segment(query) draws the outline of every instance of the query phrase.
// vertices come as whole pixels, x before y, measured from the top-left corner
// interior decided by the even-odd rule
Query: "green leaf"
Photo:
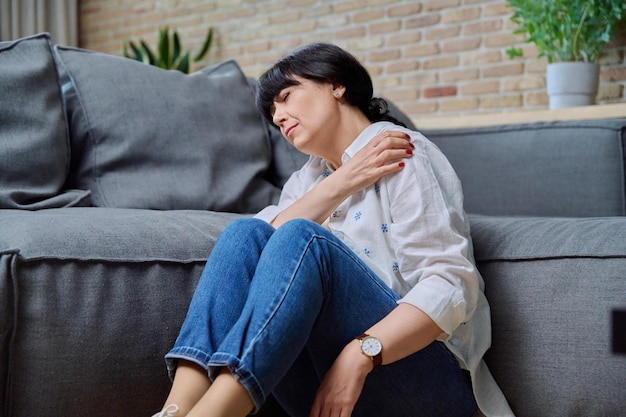
[[[510,47],[512,48],[507,49],[506,52],[510,59],[513,59],[517,57],[522,57],[523,55],[523,50],[520,48]]]
[[[200,61],[207,53],[212,45],[213,39],[213,28],[209,28],[208,32],[202,47],[200,51],[198,52],[194,58],[194,62]]]
[[[128,52],[128,55],[124,55],[130,58],[138,61],[143,62],[143,55],[140,49],[134,42],[130,41],[128,41],[128,46],[130,46],[132,53]]]
[[[150,65],[155,65],[156,62],[155,55],[147,44],[143,40],[139,43],[141,43],[142,63],[143,62]]]
[[[189,73],[190,63],[190,52],[186,51],[181,57],[181,58],[177,64],[172,68],[185,73]]]
[[[174,30],[173,37],[173,51],[171,59],[172,63],[171,67],[173,67],[175,62],[179,59],[181,51],[181,43],[177,32],[175,31]]]
[[[170,42],[169,37],[169,27],[162,28],[159,33],[159,37],[157,47],[159,52],[159,56],[156,60],[158,66],[165,69],[169,69],[171,65],[170,58],[169,46]]]

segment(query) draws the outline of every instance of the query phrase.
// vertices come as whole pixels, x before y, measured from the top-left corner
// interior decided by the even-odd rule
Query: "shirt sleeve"
[[[399,272],[411,289],[398,301],[412,304],[426,313],[446,333],[439,338],[446,341],[458,326],[469,319],[475,309],[482,281],[474,264],[468,221],[463,210],[463,200],[461,184],[452,167],[444,155],[430,142],[417,133],[413,132],[415,148],[413,157],[406,159],[406,166],[399,174],[387,177],[392,220],[391,231],[392,246],[398,262]]]
[[[269,223],[273,221],[277,215],[300,198],[315,184],[315,180],[319,175],[319,168],[320,162],[319,158],[311,157],[302,167],[301,169],[293,173],[284,185],[280,195],[278,204],[267,206],[253,217],[261,219]]]

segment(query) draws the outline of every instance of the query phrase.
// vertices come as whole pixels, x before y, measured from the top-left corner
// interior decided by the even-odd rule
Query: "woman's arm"
[[[350,416],[355,405],[360,395],[368,373],[372,371],[373,365],[372,361],[361,353],[360,342],[355,339],[344,348],[325,376],[318,390],[310,415],[312,417],[331,416]],[[427,346],[435,340],[442,332],[433,320],[423,312],[410,304],[401,303],[383,319],[366,331],[380,340],[383,347],[382,355],[383,365],[391,363],[403,358]]]
[[[430,344],[438,338],[443,332],[442,330],[428,315],[418,308],[408,303],[399,303],[397,307],[393,310],[384,318],[365,332],[374,336],[380,340],[383,347],[382,357],[383,361],[383,365],[391,363],[404,358],[422,349]],[[360,343],[355,340],[351,344],[356,346],[356,350],[360,352]]]
[[[351,195],[373,184],[384,176],[401,170],[404,165],[400,160],[412,155],[406,151],[412,149],[406,133],[398,131],[385,131],[376,136],[348,162],[344,164],[296,201],[278,214],[270,223],[276,228],[293,218],[304,218],[322,224],[343,201]]]
[[[388,364],[406,357],[424,348],[437,339],[449,334],[473,312],[479,280],[471,259],[470,241],[466,238],[469,233],[462,207],[462,192],[455,174],[442,155],[428,144],[420,143],[415,156],[401,174],[390,177],[387,181],[392,219],[391,231],[391,244],[398,260],[399,269],[403,277],[413,288],[387,316],[365,331],[380,340],[383,347],[382,354],[383,364]],[[311,417],[350,415],[362,389],[366,376],[372,369],[372,361],[360,353],[360,343],[354,340],[346,345],[325,377],[315,400]]]

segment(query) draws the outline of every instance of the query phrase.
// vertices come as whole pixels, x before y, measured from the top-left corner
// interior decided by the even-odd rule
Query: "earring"
[[[335,94],[335,97],[339,98],[340,97],[340,93],[339,92],[335,92],[334,96]]]

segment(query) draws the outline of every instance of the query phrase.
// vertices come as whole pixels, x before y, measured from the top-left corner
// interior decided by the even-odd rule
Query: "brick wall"
[[[512,34],[513,26],[509,19],[510,13],[504,0],[432,0],[422,1],[382,0],[124,0],[80,0],[80,43],[82,47],[119,55],[124,39],[144,39],[151,45],[155,45],[158,29],[166,25],[177,29],[186,49],[198,49],[209,25],[216,29],[216,42],[208,58],[195,67],[235,58],[248,75],[258,76],[274,61],[301,44],[317,41],[333,42],[351,51],[365,64],[372,76],[377,94],[389,98],[413,118],[426,115],[483,113],[547,108],[548,101],[545,89],[545,59],[537,60],[534,45],[524,44],[520,37]],[[613,41],[602,59],[601,82],[597,103],[626,102],[626,32]],[[509,59],[504,51],[511,45],[524,46],[525,58]]]

